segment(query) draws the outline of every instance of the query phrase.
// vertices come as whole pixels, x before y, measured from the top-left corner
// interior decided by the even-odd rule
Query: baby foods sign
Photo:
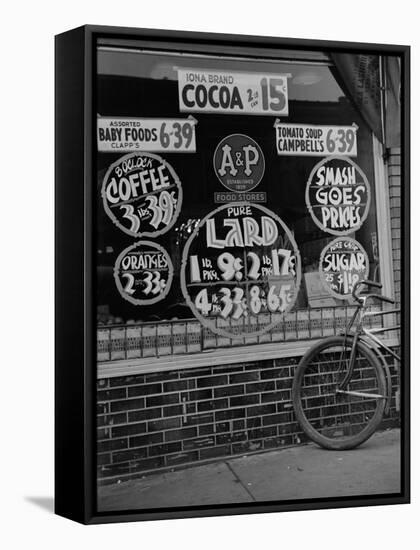
[[[187,119],[178,119],[140,118],[110,117],[98,117],[97,124],[97,136],[98,152],[112,153],[138,151],[183,153],[196,151],[195,125],[197,121],[190,115]]]
[[[246,114],[288,116],[288,97],[287,74],[266,74],[194,69],[178,69],[178,80],[179,106],[181,112],[213,112],[231,114]]]

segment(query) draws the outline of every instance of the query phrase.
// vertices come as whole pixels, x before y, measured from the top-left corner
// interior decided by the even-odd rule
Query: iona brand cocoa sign
[[[239,114],[288,116],[288,78],[291,74],[266,74],[251,72],[246,72],[211,70],[197,68],[192,69],[179,68],[178,73],[179,108],[181,112],[215,112],[221,114]]]
[[[315,166],[311,172],[306,186],[306,203],[315,224],[323,230],[334,235],[346,235],[352,233],[361,227],[369,212],[371,197],[370,185],[365,175],[358,165],[347,157],[332,156],[324,159]]]

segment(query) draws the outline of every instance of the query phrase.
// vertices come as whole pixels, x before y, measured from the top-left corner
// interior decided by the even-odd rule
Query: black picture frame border
[[[55,324],[55,513],[81,523],[88,524],[304,510],[410,503],[410,495],[410,213],[410,46],[240,35],[86,25],[57,35],[55,39]],[[115,512],[98,512],[96,502],[97,489],[95,419],[96,401],[95,274],[94,236],[95,214],[93,190],[95,178],[95,136],[96,112],[95,107],[96,43],[101,38],[142,40],[145,48],[162,50],[162,42],[170,50],[182,49],[187,44],[193,48],[204,47],[208,53],[221,46],[242,48],[246,57],[252,56],[252,48],[287,48],[297,50],[316,50],[354,53],[359,52],[400,56],[402,75],[402,167],[401,236],[403,249],[401,288],[403,312],[401,388],[403,389],[401,423],[401,493],[381,495],[238,504],[168,508]]]

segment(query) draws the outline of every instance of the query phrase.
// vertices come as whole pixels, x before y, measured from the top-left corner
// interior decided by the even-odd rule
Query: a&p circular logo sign
[[[248,136],[241,134],[233,134],[226,137],[220,142],[216,148],[213,159],[214,170],[220,182],[228,189],[235,192],[245,192],[250,191],[256,187],[260,182],[264,174],[265,168],[265,161],[263,153],[258,143]]]

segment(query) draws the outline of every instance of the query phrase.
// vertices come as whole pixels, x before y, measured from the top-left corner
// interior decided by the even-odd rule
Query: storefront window
[[[97,202],[98,325],[126,325],[193,320],[218,336],[241,335],[245,339],[261,334],[291,313],[325,308],[341,310],[352,304],[351,291],[355,282],[366,277],[380,282],[378,234],[372,133],[338,83],[337,75],[327,56],[315,53],[303,59],[285,52],[282,61],[185,54],[164,54],[102,45],[98,50],[97,107],[98,111]],[[234,91],[232,76],[240,81],[238,95]],[[252,84],[246,91],[246,82],[258,83],[259,98]],[[260,111],[252,112],[253,101],[260,104]],[[139,171],[150,171],[142,180]],[[248,107],[241,109],[245,96]]]

